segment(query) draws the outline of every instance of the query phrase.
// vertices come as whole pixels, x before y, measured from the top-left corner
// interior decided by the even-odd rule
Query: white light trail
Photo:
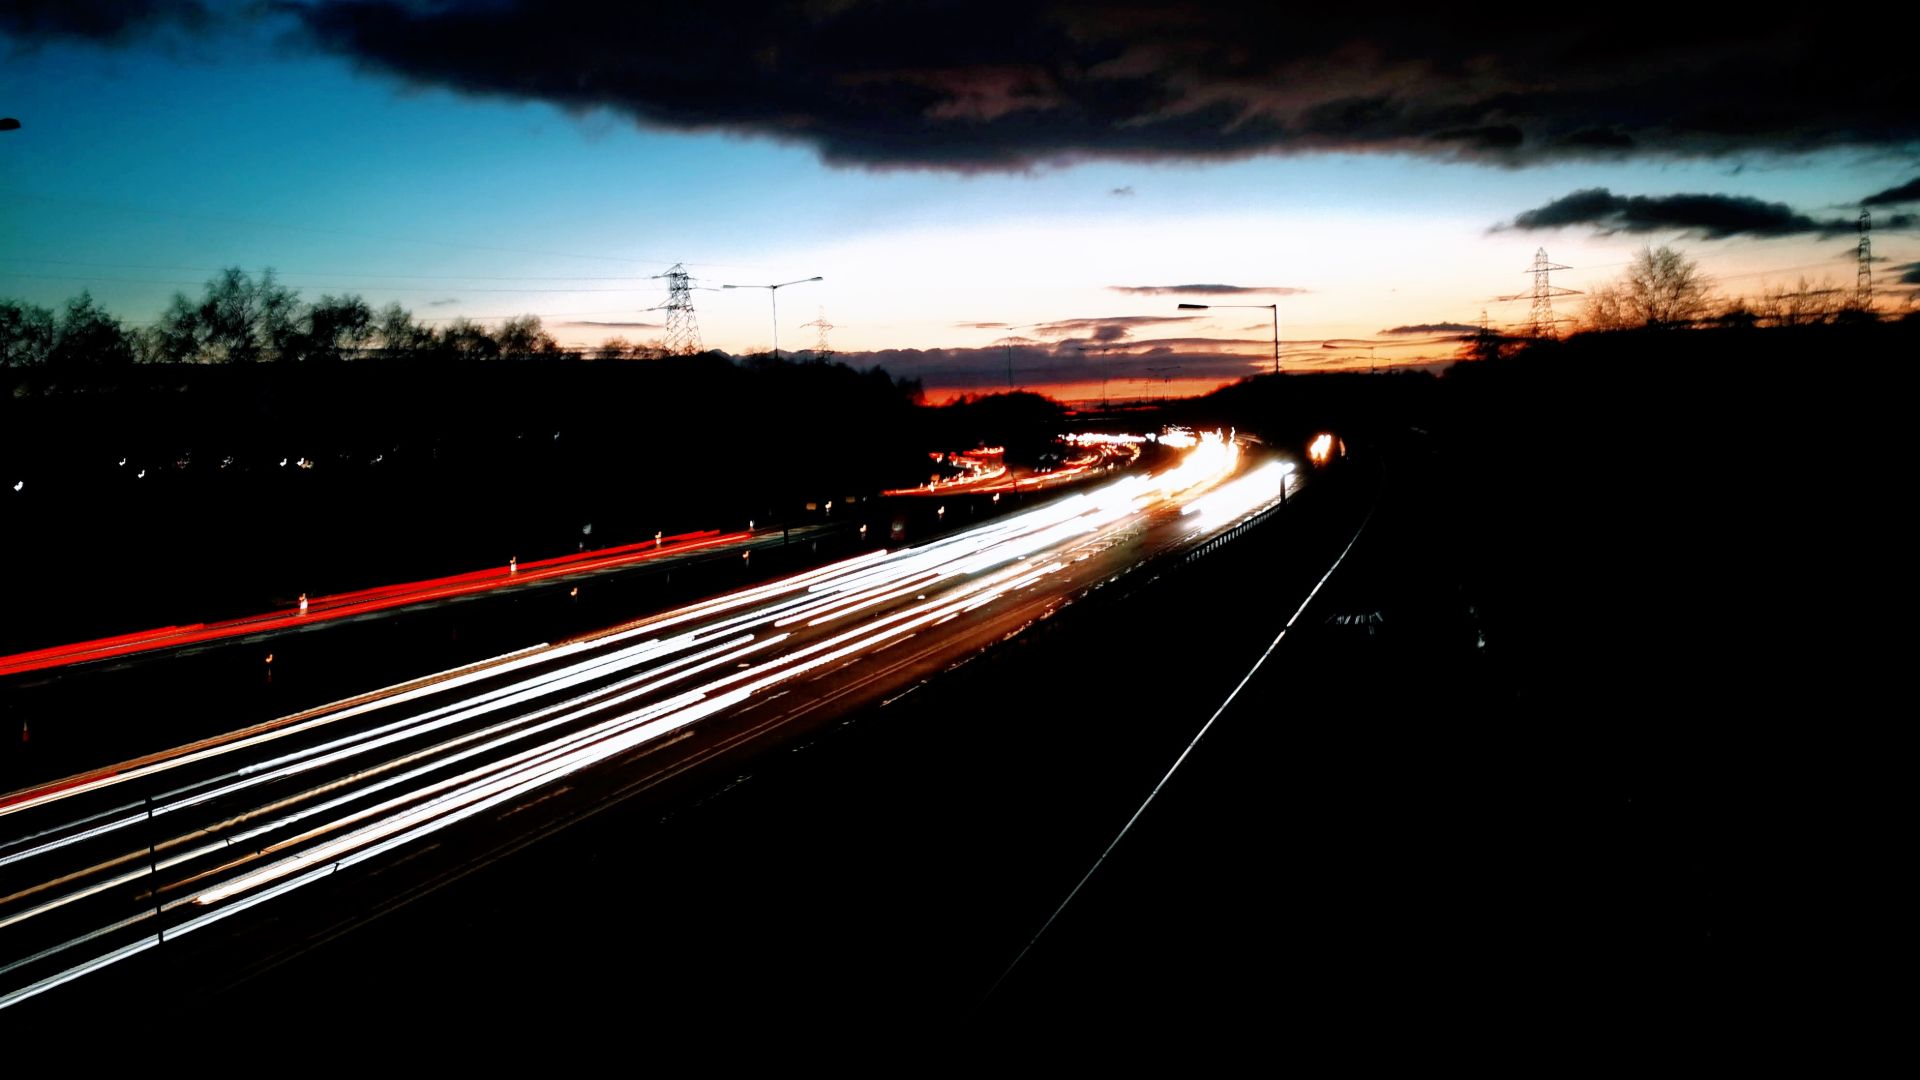
[[[38,917],[144,885],[150,894],[180,893],[157,908],[184,917],[163,933],[177,936],[556,784],[566,775],[615,759],[672,733],[837,663],[851,663],[1064,572],[1178,507],[1201,531],[1236,520],[1274,495],[1292,466],[1269,465],[1231,483],[1240,452],[1236,441],[1211,432],[1197,434],[1177,465],[1151,477],[1134,475],[912,548],[877,551],[665,612],[588,637],[511,653],[434,678],[390,687],[28,793],[0,807],[0,814],[50,814],[57,803],[118,785],[158,786],[171,771],[236,754],[236,765],[221,775],[191,776],[141,801],[75,815],[0,846],[0,868],[72,851],[54,875],[0,897],[0,931],[34,926]],[[147,926],[152,907],[9,963],[1,974]],[[146,947],[152,933],[0,998],[0,1008]],[[157,843],[132,828],[175,819],[177,832]],[[857,623],[836,631],[828,624],[857,617]]]

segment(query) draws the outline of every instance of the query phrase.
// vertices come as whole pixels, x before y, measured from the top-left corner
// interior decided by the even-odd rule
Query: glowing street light
[[[788,285],[821,281],[824,277],[816,276],[811,278],[770,285],[744,285],[722,284],[722,289],[755,288],[764,288],[769,290],[773,321],[773,354],[776,362],[779,358],[777,341],[778,335],[777,308],[777,290]]]
[[[1278,312],[1278,303],[1268,305],[1204,304],[1180,303],[1177,308],[1189,310],[1203,310],[1211,308],[1253,308],[1270,309],[1273,313],[1273,352],[1274,374],[1280,374],[1280,350]]]

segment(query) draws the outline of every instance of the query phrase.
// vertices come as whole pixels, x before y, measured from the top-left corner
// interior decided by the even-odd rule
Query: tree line
[[[1769,286],[1753,297],[1716,297],[1713,281],[1700,270],[1696,261],[1665,245],[1658,248],[1646,247],[1636,254],[1620,277],[1590,292],[1578,328],[1593,331],[1710,326],[1798,326],[1878,319],[1860,290],[1838,286],[1828,281],[1813,282],[1802,275],[1794,286]]]
[[[563,349],[533,314],[508,319],[493,329],[462,316],[436,329],[394,302],[376,311],[360,295],[326,295],[304,303],[297,291],[278,282],[270,268],[256,277],[238,268],[228,268],[207,283],[198,300],[177,292],[162,316],[149,327],[129,327],[100,307],[85,290],[58,310],[0,298],[0,367],[72,371],[110,369],[144,363],[221,364],[286,363],[333,363],[359,357],[392,356],[450,360],[481,360],[505,357],[584,355],[599,359],[647,359],[665,354],[658,344],[636,345],[616,337],[587,352]]]

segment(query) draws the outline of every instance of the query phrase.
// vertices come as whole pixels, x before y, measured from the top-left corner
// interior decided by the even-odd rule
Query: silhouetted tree
[[[160,327],[154,325],[141,328],[128,329],[127,333],[135,364],[166,363],[172,359],[165,351],[166,343]]]
[[[906,402],[919,406],[925,403],[924,381],[919,377],[896,377],[892,380],[896,391]],[[877,364],[874,371],[883,371]]]
[[[1703,315],[1708,307],[1710,286],[1694,261],[1664,245],[1658,249],[1643,248],[1630,264],[1624,278],[1630,311],[1648,327],[1688,326]]]
[[[1713,320],[1718,326],[1734,328],[1751,328],[1759,325],[1761,315],[1743,299],[1736,298],[1728,301],[1717,314],[1713,316]]]
[[[1829,281],[1812,282],[1803,275],[1793,287],[1782,286],[1765,290],[1757,304],[1759,316],[1773,326],[1792,326],[1822,324],[1833,321],[1846,304],[1848,295]]]
[[[556,340],[543,329],[539,316],[529,314],[506,320],[494,336],[498,343],[500,354],[508,356],[553,355],[560,351]]]
[[[412,314],[395,302],[387,305],[374,318],[374,337],[383,351],[390,355],[409,355],[423,351],[430,347],[434,337],[432,329],[414,321]]]
[[[1620,330],[1633,328],[1641,325],[1630,312],[1626,285],[1617,282],[1604,285],[1589,291],[1580,324],[1582,329],[1600,331]]]
[[[463,316],[451,321],[440,331],[435,340],[433,350],[440,357],[449,359],[472,360],[492,359],[500,354],[500,343],[482,326]]]
[[[1492,360],[1499,359],[1503,353],[1506,342],[1504,335],[1488,326],[1482,326],[1472,335],[1464,340],[1463,354],[1466,358],[1474,360]]]
[[[72,371],[92,368],[110,369],[128,366],[133,362],[132,346],[119,320],[105,313],[92,299],[89,292],[84,291],[70,301],[61,316],[47,360],[48,367],[63,371]]]
[[[372,341],[377,332],[374,313],[362,298],[356,295],[341,297],[323,295],[306,313],[302,358],[308,361],[333,362],[358,353]]]
[[[53,311],[34,305],[0,299],[0,368],[37,366],[45,363],[54,344],[55,326]]]
[[[1711,286],[1694,261],[1664,245],[1658,248],[1645,247],[1635,256],[1622,276],[1616,281],[1590,291],[1582,322],[1585,328],[1594,330],[1687,327],[1702,319],[1709,309]]]
[[[158,322],[148,329],[149,357],[162,362],[182,363],[203,362],[209,357],[204,345],[196,305],[184,294],[176,292]]]
[[[178,293],[160,323],[161,351],[171,360],[187,362],[252,363],[267,359],[293,359],[299,354],[298,293],[277,283],[270,268],[256,281],[238,267],[227,269],[206,285],[205,294],[197,305]]]

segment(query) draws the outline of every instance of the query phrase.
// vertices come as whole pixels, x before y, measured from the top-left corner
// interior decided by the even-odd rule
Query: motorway
[[[696,554],[750,548],[756,543],[753,530],[728,533],[713,531],[686,534],[521,563],[514,559],[506,566],[307,599],[304,594],[293,607],[235,619],[159,628],[0,656],[0,677],[232,639],[259,638],[334,621],[625,568]],[[757,542],[768,545],[781,542],[779,531],[767,530]]]
[[[1177,464],[1154,475],[1136,474],[920,546],[875,552],[660,613],[579,639],[540,645],[0,797],[0,1010],[13,1006],[172,942],[197,939],[207,927],[238,928],[283,904],[399,863],[457,859],[475,836],[541,829],[600,800],[655,785],[807,718],[915,689],[926,677],[1029,625],[1080,594],[1145,562],[1195,549],[1277,504],[1297,478],[1287,461],[1249,459],[1230,437],[1201,436]]]
[[[1010,465],[1004,461],[1004,448],[994,447],[945,455],[948,466],[958,470],[953,477],[932,480],[918,486],[886,490],[882,494],[889,497],[914,497],[1017,493],[1023,489],[1034,492],[1075,485],[1102,470],[1131,465],[1141,457],[1141,444],[1157,437],[1086,433],[1062,438],[1080,450],[1057,466],[1040,471]],[[1183,446],[1192,435],[1184,431],[1170,437]]]

